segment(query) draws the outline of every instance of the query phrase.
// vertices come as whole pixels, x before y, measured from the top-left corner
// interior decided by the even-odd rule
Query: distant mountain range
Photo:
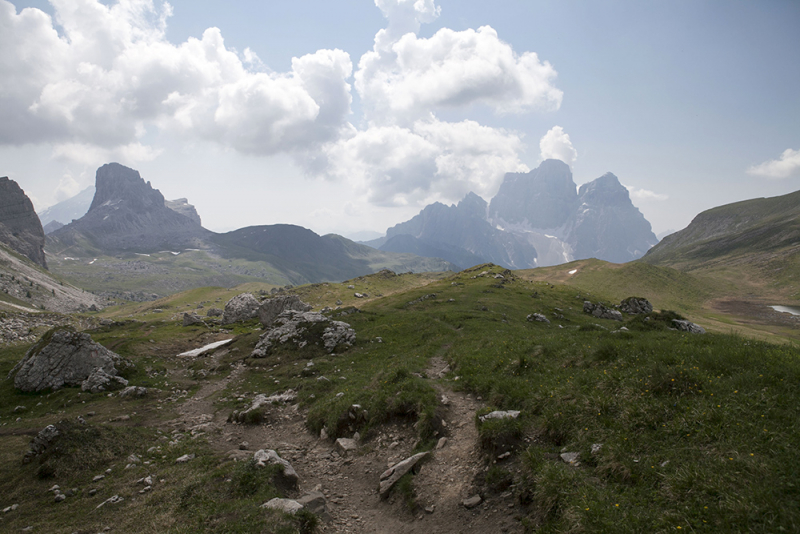
[[[423,255],[436,255],[463,267],[487,261],[515,269],[561,264],[577,259],[597,258],[620,264],[639,258],[658,242],[649,223],[631,201],[627,190],[611,172],[577,188],[568,165],[561,161],[550,159],[528,173],[507,173],[497,194],[489,203],[471,192],[458,205],[446,206],[438,202],[428,206],[412,219],[388,229],[385,237],[365,242],[382,250],[413,252]]]
[[[202,227],[199,215],[186,199],[166,201],[160,192],[142,179],[137,171],[116,163],[110,163],[99,168],[96,175],[95,194],[85,215],[47,235],[47,251],[60,258],[110,256],[143,261],[142,257],[162,251],[200,250],[224,258],[267,263],[271,268],[266,272],[272,277],[276,271],[293,284],[344,280],[388,268],[399,272],[442,271],[455,269],[454,265],[438,258],[424,258],[413,254],[379,251],[336,235],[319,236],[310,230],[294,225],[253,226],[222,234],[215,233]]]

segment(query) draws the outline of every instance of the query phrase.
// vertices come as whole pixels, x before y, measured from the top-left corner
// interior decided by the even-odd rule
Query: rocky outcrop
[[[611,309],[599,303],[594,304],[589,301],[584,301],[583,312],[588,313],[597,318],[607,319],[619,321],[623,321],[623,316],[619,311]]]
[[[678,330],[687,332],[695,334],[705,334],[706,330],[702,327],[694,323],[687,320],[683,320],[673,319],[672,322],[673,326]]]
[[[286,310],[293,310],[303,312],[310,311],[313,307],[301,301],[299,297],[295,295],[289,295],[287,296],[280,296],[268,299],[261,303],[257,310],[257,314],[261,323],[265,326],[271,326],[277,317]]]
[[[121,389],[128,385],[128,381],[124,378],[107,373],[104,369],[97,367],[91,373],[81,384],[81,390],[93,393],[97,393]]]
[[[165,200],[165,206],[170,209],[194,221],[200,226],[202,223],[201,219],[194,205],[189,204],[187,198],[182,198],[174,200]]]
[[[226,304],[223,313],[222,324],[230,324],[235,322],[246,321],[256,317],[261,303],[250,293],[242,293],[230,299]]]
[[[32,202],[15,181],[5,177],[0,177],[0,241],[8,246],[13,250],[29,259],[42,267],[47,268],[44,250],[45,240],[45,234],[40,221],[34,210]]]
[[[266,450],[262,449],[254,453],[253,459],[258,467],[264,467],[268,465],[279,465],[282,471],[278,481],[281,486],[293,489],[297,488],[299,481],[299,477],[290,463],[278,455],[276,451],[272,450]]]
[[[653,311],[653,306],[647,299],[639,297],[630,297],[623,300],[620,305],[620,311],[631,315],[648,314]]]
[[[282,313],[274,320],[272,328],[260,336],[259,340],[251,355],[255,358],[262,358],[267,356],[274,347],[281,345],[290,345],[297,349],[301,349],[310,344],[319,346],[330,354],[339,346],[352,346],[355,342],[356,334],[349,324],[339,321],[332,321],[322,314],[317,312],[302,312],[294,310],[287,310]]]
[[[211,233],[194,220],[166,207],[163,195],[142,179],[139,172],[116,163],[110,163],[100,167],[96,174],[95,194],[88,212],[79,219],[50,234],[57,248],[66,248],[70,246],[90,246],[107,253],[122,252],[154,252],[162,250],[180,250],[186,248],[202,248],[204,241]]]
[[[50,446],[61,434],[56,425],[51,424],[40,431],[32,441],[29,449],[23,458],[23,463],[27,463],[47,450]]]
[[[22,391],[29,392],[40,391],[50,388],[54,390],[67,386],[81,386],[91,375],[96,374],[98,369],[110,377],[116,377],[118,371],[133,367],[133,364],[92,340],[88,334],[73,331],[69,329],[55,329],[45,334],[41,340],[28,351],[24,357],[9,373],[8,378],[14,378],[14,386]]]
[[[428,452],[421,452],[410,457],[400,462],[383,472],[380,477],[379,488],[379,494],[382,499],[387,499],[392,488],[405,474],[415,469],[420,461],[428,455]]]

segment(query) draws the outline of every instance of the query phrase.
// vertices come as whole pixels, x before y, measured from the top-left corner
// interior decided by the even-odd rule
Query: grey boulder
[[[300,300],[299,296],[293,295],[281,296],[269,299],[260,304],[257,312],[260,322],[265,326],[271,326],[277,317],[286,310],[294,310],[302,312],[310,311],[313,307]]]
[[[695,334],[705,334],[706,330],[702,327],[692,322],[685,320],[681,320],[673,319],[672,322],[676,329],[687,332]]]
[[[630,297],[623,300],[620,305],[620,311],[631,315],[646,314],[653,312],[653,306],[647,299],[639,297]]]
[[[223,313],[222,324],[230,324],[235,322],[246,321],[256,317],[258,309],[260,305],[259,301],[250,293],[242,293],[230,299],[226,304]]]
[[[96,393],[121,389],[128,385],[128,381],[121,377],[109,374],[102,369],[98,367],[81,383],[81,390],[92,393]]]
[[[275,319],[270,330],[262,334],[251,355],[255,358],[262,358],[267,356],[274,346],[290,344],[300,349],[311,343],[317,345],[322,345],[326,352],[332,353],[337,346],[341,345],[350,346],[355,343],[356,334],[349,324],[339,321],[333,321],[322,314],[317,312],[302,312],[294,310],[285,310]]]
[[[27,392],[41,391],[49,388],[58,389],[67,386],[81,386],[84,381],[98,369],[115,378],[119,369],[133,368],[133,364],[92,340],[88,334],[72,331],[68,329],[59,329],[48,333],[27,352],[25,356],[9,373],[8,378],[14,377],[14,386],[20,390]]]
[[[285,485],[293,489],[297,488],[299,481],[299,477],[290,463],[278,455],[276,451],[272,450],[266,450],[262,449],[255,452],[253,458],[257,467],[264,467],[268,465],[279,465],[282,469],[281,482]]]
[[[619,321],[623,321],[623,316],[619,311],[608,308],[601,304],[594,304],[589,301],[584,301],[583,312],[588,313],[597,318],[614,320]]]

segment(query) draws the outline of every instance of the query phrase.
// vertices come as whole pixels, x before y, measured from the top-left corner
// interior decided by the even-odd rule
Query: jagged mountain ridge
[[[15,181],[5,177],[0,177],[0,242],[5,244],[15,251],[23,255],[42,267],[47,268],[46,258],[44,253],[45,235],[42,225],[34,210],[32,202]]]
[[[424,243],[438,242],[461,248],[495,263],[511,268],[526,268],[559,264],[578,259],[596,258],[621,264],[639,258],[657,242],[649,223],[631,201],[628,191],[613,174],[609,173],[576,189],[569,166],[558,160],[545,160],[538,168],[526,173],[507,173],[498,192],[489,205],[474,193],[469,193],[458,205],[448,206],[438,203],[427,206],[414,218],[387,230],[386,238],[371,242],[382,247],[388,239],[405,233]],[[415,242],[397,242],[394,250],[422,250]]]

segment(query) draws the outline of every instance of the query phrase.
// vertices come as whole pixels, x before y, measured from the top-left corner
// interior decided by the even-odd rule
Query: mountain
[[[419,256],[431,258],[441,258],[459,267],[459,269],[469,267],[488,262],[485,258],[478,256],[463,248],[452,245],[448,243],[422,240],[407,234],[400,234],[392,237],[381,244],[378,248],[383,251],[389,252],[406,253],[411,253]]]
[[[447,206],[438,202],[425,207],[416,217],[388,229],[386,234],[387,242],[396,236],[409,235],[420,241],[422,245],[436,249],[441,247],[440,243],[446,243],[452,249],[448,254],[456,253],[470,257],[475,256],[508,268],[524,268],[535,264],[537,254],[535,249],[524,236],[519,236],[496,228],[485,218],[488,206],[485,200],[473,193],[469,193],[456,205]],[[412,248],[421,246],[408,240],[405,244]],[[412,252],[408,248],[403,252]],[[400,243],[395,240],[395,247]]]
[[[41,222],[35,212],[31,201],[15,181],[5,177],[0,177],[0,242],[7,245],[13,250],[25,256],[35,263],[42,267],[47,268],[46,260],[44,251],[45,237]]]
[[[561,227],[573,216],[579,204],[576,189],[569,166],[560,160],[549,159],[542,162],[539,167],[527,173],[507,173],[496,196],[492,199],[489,209],[489,217],[504,226],[511,225],[520,225],[530,229],[552,229]]]
[[[201,248],[203,242],[211,233],[194,220],[166,207],[163,195],[142,179],[137,171],[116,163],[110,163],[98,168],[96,175],[95,194],[88,212],[82,217],[50,234],[54,249],[63,250],[73,246],[110,253],[129,251],[143,253],[180,248]]]
[[[83,190],[75,196],[58,203],[44,210],[38,214],[42,225],[46,226],[53,221],[57,221],[63,225],[80,218],[88,211],[94,197],[95,191],[95,186],[90,186]]]
[[[174,200],[166,200],[165,203],[166,207],[180,214],[185,216],[194,221],[200,226],[202,223],[201,219],[194,205],[189,204],[187,198],[181,198]]]
[[[581,186],[578,192],[578,209],[570,219],[565,240],[572,248],[575,259],[595,258],[616,263],[624,263],[641,257],[659,241],[652,231],[650,224],[631,202],[628,191],[612,173],[607,173],[601,177]]]
[[[705,211],[696,216],[687,228],[667,236],[643,257],[642,261],[654,264],[677,266],[681,268],[690,269],[717,263],[736,263],[750,258],[776,265],[785,262],[796,263],[800,249],[800,190],[793,193],[777,197],[753,199],[722,206]]]
[[[320,236],[312,231],[296,225],[278,224],[280,225],[251,226],[223,234],[215,234],[209,240],[223,257],[242,258],[252,261],[264,261],[280,270],[295,284],[311,282],[343,280],[375,272],[383,268],[387,268],[397,272],[443,271],[453,270],[454,266],[444,260],[421,258],[412,254],[399,254],[377,250],[334,234]]]

